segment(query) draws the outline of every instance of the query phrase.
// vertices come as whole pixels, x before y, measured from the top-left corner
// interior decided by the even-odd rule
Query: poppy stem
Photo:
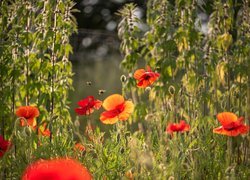
[[[25,67],[26,65],[25,70],[26,71],[25,74],[26,78],[25,82],[26,84],[26,88],[25,88],[26,90],[25,103],[27,107],[29,104],[29,81],[30,77],[28,76],[30,76],[29,71],[29,66],[30,50],[29,39],[30,23],[31,23],[30,20],[30,12],[32,11],[27,10],[27,15],[26,13],[27,18],[26,27],[25,26],[26,30],[26,35],[25,39],[26,37],[27,46],[25,50],[25,54],[26,62]],[[29,9],[30,4],[25,5],[28,6],[25,8]]]
[[[233,153],[233,138],[232,137],[228,137],[227,144],[227,166],[230,166],[232,162],[232,161],[233,157],[232,159]]]
[[[250,70],[249,72],[250,66],[250,57],[248,60],[248,69],[247,67],[248,71],[248,75],[247,90],[247,116],[249,123],[250,126]],[[250,137],[250,132],[249,135]]]

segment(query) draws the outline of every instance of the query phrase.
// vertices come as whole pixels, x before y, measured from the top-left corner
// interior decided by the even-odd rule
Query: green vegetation
[[[91,123],[100,119],[92,119],[92,110],[98,110],[100,103],[91,99],[81,106],[86,109],[82,114],[89,118],[85,133],[79,130],[80,119],[73,120],[69,118],[67,95],[72,86],[71,64],[68,60],[68,56],[71,51],[68,38],[77,28],[70,13],[73,5],[71,0],[49,0],[42,2],[33,1],[15,2],[2,0],[0,21],[1,27],[0,65],[1,81],[0,85],[1,101],[1,134],[13,143],[0,160],[0,179],[18,179],[27,165],[38,159],[47,159],[59,157],[68,157],[77,159],[87,167],[95,179],[241,179],[248,180],[250,176],[250,138],[249,133],[250,109],[250,3],[246,0],[241,1],[233,0],[224,1],[216,0],[203,5],[200,1],[190,0],[148,0],[146,22],[148,30],[139,29],[141,21],[135,14],[136,6],[128,3],[118,13],[121,17],[118,32],[121,42],[121,51],[124,56],[121,66],[125,73],[121,78],[122,92],[116,92],[133,101],[134,111],[126,122],[122,115],[127,107],[123,104],[112,109],[107,108],[107,99],[101,99],[106,113],[101,114],[110,120],[114,117],[121,120],[110,126],[110,132],[105,134],[100,127],[92,127]],[[17,107],[35,105],[41,114],[36,118],[38,126],[20,126],[19,121],[24,118],[16,115]],[[209,9],[208,31],[200,31],[202,24],[198,21],[200,12]],[[50,137],[42,136],[38,128],[46,122]],[[73,147],[78,141],[86,148],[80,150]],[[175,125],[184,119],[188,126],[179,127]],[[25,117],[24,121],[28,123],[30,117]],[[138,76],[138,70],[142,72],[142,76]],[[231,113],[246,119],[238,118]],[[148,84],[143,84],[144,79]]]

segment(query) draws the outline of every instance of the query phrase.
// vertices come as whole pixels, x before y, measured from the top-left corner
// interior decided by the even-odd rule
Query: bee
[[[91,87],[92,83],[91,81],[87,81],[86,83],[89,87],[90,85]]]
[[[98,90],[98,94],[100,95],[106,92],[106,90]]]

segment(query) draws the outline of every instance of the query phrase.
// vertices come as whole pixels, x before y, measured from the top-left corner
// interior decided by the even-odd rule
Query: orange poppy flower
[[[39,136],[40,135],[49,137],[51,133],[49,129],[47,127],[47,123],[44,123],[39,127],[38,132]]]
[[[174,131],[175,132],[185,132],[190,130],[190,125],[186,124],[187,123],[183,120],[181,120],[180,123],[171,123],[167,126],[166,131],[168,133],[172,135]]]
[[[137,86],[143,88],[145,88],[151,85],[159,78],[160,74],[155,72],[152,72],[151,68],[148,66],[147,65],[147,70],[143,69],[139,69],[135,71],[134,76],[135,79],[138,80]]]
[[[219,134],[230,136],[237,136],[241,134],[246,134],[249,130],[249,126],[243,124],[244,118],[242,117],[238,118],[234,113],[228,112],[222,112],[217,115],[217,118],[222,126],[221,126],[217,128],[213,129],[213,132]]]
[[[82,152],[86,150],[84,146],[80,143],[76,143],[74,149],[78,151]]]
[[[92,177],[88,170],[77,161],[76,160],[68,159],[53,159],[51,160],[40,160],[28,166],[24,172],[22,178],[22,180],[43,180],[47,179],[52,180],[67,180],[71,179],[78,180],[90,180],[93,178]]]
[[[4,139],[3,136],[0,135],[0,158],[4,156],[4,155],[8,150],[11,146],[12,145],[10,141]]]
[[[84,99],[79,101],[78,104],[81,107],[76,108],[75,111],[78,115],[88,115],[92,113],[93,113],[94,109],[99,109],[101,107],[102,103],[103,102],[99,100],[95,100],[93,96],[88,96],[88,97]]]
[[[21,118],[20,122],[20,126],[26,126],[28,125],[32,127],[33,129],[36,125],[36,123],[35,118],[39,116],[39,109],[38,111],[37,107],[31,106],[22,106],[18,108],[16,112],[16,115]]]
[[[102,106],[107,111],[105,111],[101,114],[100,119],[104,124],[113,124],[117,122],[119,120],[123,121],[127,120],[133,111],[134,109],[134,103],[133,105],[132,101],[125,101],[123,97],[124,96],[122,96],[118,94],[113,94],[105,99]]]

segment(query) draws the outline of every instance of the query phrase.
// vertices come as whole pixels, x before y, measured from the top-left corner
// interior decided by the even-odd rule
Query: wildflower
[[[88,97],[79,101],[78,104],[81,107],[76,108],[75,111],[78,115],[88,115],[92,113],[93,113],[94,109],[99,109],[101,107],[102,103],[100,100],[95,100],[93,96],[88,96]]]
[[[80,143],[76,143],[74,149],[78,151],[83,152],[86,150],[84,146]]]
[[[171,123],[168,125],[166,129],[167,133],[171,134],[172,136],[173,132],[185,132],[190,130],[190,125],[186,124],[187,123],[183,120],[181,120],[180,123]]]
[[[50,160],[40,160],[28,166],[24,172],[22,178],[22,180],[43,180],[47,179],[52,180],[66,180],[70,179],[79,180],[90,180],[93,178],[92,177],[88,170],[77,161],[70,159],[54,159]]]
[[[49,137],[51,133],[49,129],[47,127],[47,123],[44,123],[39,127],[38,132],[39,136],[40,135]]]
[[[4,139],[3,136],[0,135],[0,158],[4,156],[4,155],[8,150],[11,146],[11,142],[7,140]]]
[[[39,109],[38,111],[37,107],[31,106],[22,106],[18,108],[16,112],[16,115],[21,118],[20,122],[20,126],[27,126],[27,125],[32,127],[33,129],[36,125],[36,123],[35,118],[39,116]]]
[[[249,130],[249,126],[243,124],[244,118],[242,117],[238,118],[234,113],[228,112],[222,112],[217,115],[217,118],[222,126],[218,127],[214,129],[213,130],[214,133],[230,136],[237,136],[241,134],[246,134]]]
[[[124,96],[122,96],[118,94],[113,94],[105,99],[102,106],[107,111],[105,111],[101,114],[100,119],[104,124],[113,124],[117,122],[119,120],[123,121],[127,120],[134,109],[134,103],[133,105],[132,101],[125,101],[123,97]]]
[[[160,74],[155,72],[152,72],[151,68],[148,66],[147,65],[147,70],[143,69],[139,69],[135,71],[134,76],[135,79],[138,80],[137,86],[143,88],[145,88],[151,85],[159,78]]]
[[[126,172],[125,171],[125,175],[129,180],[133,180],[134,178],[133,174],[131,170],[130,170]]]

